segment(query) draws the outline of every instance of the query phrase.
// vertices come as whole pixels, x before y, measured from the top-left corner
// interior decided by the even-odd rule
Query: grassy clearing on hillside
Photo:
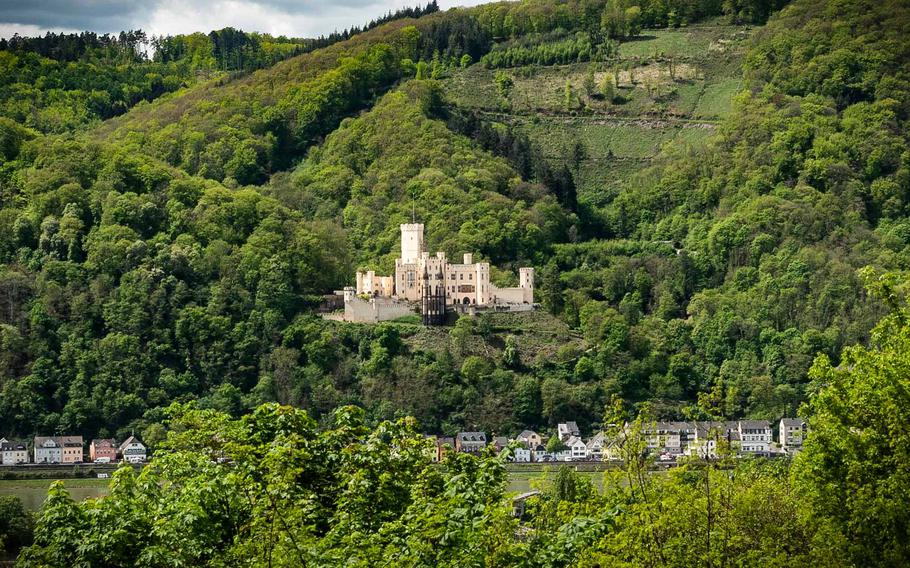
[[[738,78],[730,78],[715,82],[706,86],[704,92],[699,99],[696,108],[691,112],[692,116],[697,118],[710,117],[724,117],[730,114],[733,104],[733,96],[742,89],[742,81]]]
[[[580,200],[596,206],[603,206],[625,188],[633,175],[640,170],[649,166],[651,160],[666,143],[699,144],[712,135],[714,130],[704,125],[675,121],[647,120],[622,120],[581,117],[572,118],[558,117],[530,120],[520,118],[515,121],[535,142],[541,146],[546,157],[556,163],[565,162],[574,165],[577,147],[583,149],[576,173],[576,184]]]
[[[751,30],[740,26],[708,24],[674,29],[644,30],[640,37],[621,43],[619,52],[621,58],[649,58],[662,55],[684,58],[702,59],[742,49],[744,41],[751,35]]]
[[[494,359],[501,357],[506,338],[511,335],[516,337],[520,360],[525,364],[537,364],[541,362],[556,359],[562,349],[568,347],[568,351],[579,350],[585,348],[583,340],[570,333],[569,327],[562,321],[541,310],[533,312],[515,313],[490,313],[477,316],[492,331],[487,338],[477,335],[472,335],[462,349],[450,335],[451,327],[421,327],[403,340],[410,346],[416,350],[441,352],[446,350],[462,356],[477,355]]]
[[[55,480],[47,479],[39,480],[0,480],[0,496],[15,496],[20,498],[27,509],[38,511],[46,498],[48,489]],[[109,491],[108,484],[110,479],[64,479],[63,482],[65,487],[74,499],[78,501],[90,498],[97,498],[106,495]]]
[[[494,119],[518,124],[555,164],[569,163],[575,173],[579,200],[602,207],[624,189],[635,173],[649,166],[652,158],[668,143],[700,144],[714,132],[710,125],[732,112],[732,98],[741,88],[740,69],[741,55],[753,30],[742,27],[712,23],[671,30],[646,30],[640,38],[620,44],[620,61],[540,67],[534,66],[502,70],[512,78],[513,84],[506,100],[497,90],[494,80],[496,71],[477,65],[455,72],[443,81],[447,94],[456,105],[495,113]],[[601,98],[601,85],[615,74],[618,78],[617,103]],[[583,86],[592,68],[596,90],[590,97]],[[568,81],[573,93],[571,105],[566,106],[566,85]],[[583,156],[577,161],[576,145],[583,149]]]

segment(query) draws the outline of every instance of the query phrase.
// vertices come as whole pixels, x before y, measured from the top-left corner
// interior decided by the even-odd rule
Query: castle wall
[[[497,304],[521,304],[525,303],[525,289],[518,287],[499,288],[494,286],[493,289],[493,302]]]
[[[355,296],[346,299],[345,304],[344,321],[359,323],[375,323],[392,320],[415,313],[411,306],[391,299],[383,298],[373,298],[367,301]]]

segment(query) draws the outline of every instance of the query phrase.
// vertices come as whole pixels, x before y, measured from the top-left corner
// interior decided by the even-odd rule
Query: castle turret
[[[534,300],[533,298],[534,284],[534,268],[530,267],[524,267],[519,269],[519,286],[522,290],[523,300],[524,303],[533,304]]]
[[[414,223],[410,224],[400,224],[401,236],[401,259],[404,264],[416,263],[424,249],[424,225],[420,223]]]

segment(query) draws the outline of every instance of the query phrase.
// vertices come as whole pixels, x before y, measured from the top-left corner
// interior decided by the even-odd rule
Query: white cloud
[[[197,32],[205,32],[229,26],[246,31],[255,31],[295,37],[315,37],[354,26],[360,26],[391,11],[410,6],[425,5],[428,0],[338,0],[333,2],[320,0],[149,0],[129,11],[121,10],[114,19],[110,13],[99,13],[96,4],[88,0],[81,11],[68,10],[64,19],[55,5],[60,0],[30,0],[27,8],[11,5],[5,0],[0,0],[0,37],[9,37],[16,33],[23,35],[42,35],[47,31],[80,31],[86,29],[102,33],[116,33],[121,29],[99,29],[121,24],[124,29],[142,29],[150,35],[170,35]],[[480,4],[490,0],[440,0],[440,9],[446,9],[455,6]]]

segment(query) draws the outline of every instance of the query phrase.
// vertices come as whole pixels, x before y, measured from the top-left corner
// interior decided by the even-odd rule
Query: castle
[[[443,322],[447,311],[471,311],[475,308],[487,308],[516,311],[533,309],[534,269],[529,267],[519,269],[519,287],[500,288],[490,283],[490,264],[485,262],[473,263],[473,254],[464,254],[463,263],[450,263],[444,252],[437,252],[434,257],[424,250],[424,225],[419,223],[401,224],[401,257],[396,259],[394,276],[377,276],[374,271],[356,272],[356,287],[344,288],[345,321],[380,321],[397,318],[412,312],[413,306],[419,304],[425,323],[436,324]],[[365,301],[361,296],[369,296]]]

